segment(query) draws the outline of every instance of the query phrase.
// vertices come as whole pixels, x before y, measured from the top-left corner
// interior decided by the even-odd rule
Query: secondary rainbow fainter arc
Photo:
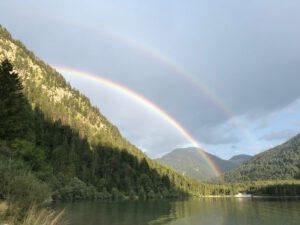
[[[251,134],[247,129],[242,122],[235,118],[235,116],[231,109],[228,107],[218,95],[209,89],[207,85],[196,76],[192,73],[188,71],[170,58],[161,52],[152,47],[146,45],[129,36],[124,35],[107,29],[103,30],[95,28],[90,28],[93,30],[100,33],[108,36],[117,42],[122,42],[126,45],[139,50],[142,53],[151,57],[162,64],[168,67],[178,75],[182,77],[187,81],[193,86],[196,87],[199,92],[205,96],[225,114],[228,118],[232,118],[232,123],[235,127],[239,129],[243,135],[253,146],[257,146],[255,141]],[[80,27],[87,27],[83,25],[76,24]]]
[[[205,160],[211,168],[216,176],[218,176],[222,173],[218,167],[201,146],[189,132],[177,121],[171,116],[158,106],[140,94],[129,88],[108,79],[104,78],[92,73],[81,71],[66,67],[62,66],[54,66],[60,73],[64,74],[64,73],[91,80],[96,82],[107,87],[115,90],[130,97],[136,101],[142,104],[159,115],[165,120],[169,122],[176,130],[192,144],[196,147]]]
[[[162,64],[168,67],[178,75],[186,79],[191,85],[196,87],[200,92],[200,93],[205,95],[208,99],[230,118],[234,118],[232,122],[250,142],[254,146],[256,146],[256,143],[250,132],[247,129],[238,119],[235,119],[235,116],[231,109],[226,105],[218,95],[209,89],[207,85],[196,76],[192,73],[188,71],[170,58],[161,52],[152,47],[146,45],[146,44],[139,42],[135,39],[131,37],[114,32],[110,30],[101,31],[97,29],[92,29],[99,32],[100,32],[109,36],[117,41],[121,41],[127,45],[133,47],[137,49],[141,52],[151,57]]]
[[[113,31],[109,29],[99,29],[98,27],[88,26],[84,24],[77,21],[69,21],[65,19],[61,18],[60,19],[54,18],[47,18],[52,20],[54,19],[59,23],[61,23],[78,28],[83,28],[88,29],[94,31],[99,34],[108,36],[109,37],[117,42],[121,42],[128,46],[129,46],[138,50],[144,54],[151,57],[157,61],[173,70],[176,74],[186,79],[189,83],[197,88],[201,93],[208,97],[208,99],[230,118],[232,118],[232,124],[239,129],[245,138],[249,140],[252,145],[256,147],[256,143],[250,132],[247,129],[238,119],[234,119],[234,114],[229,107],[226,106],[220,97],[208,88],[206,84],[193,74],[185,69],[176,62],[172,60],[164,54],[156,49],[141,42],[129,36],[119,33]]]

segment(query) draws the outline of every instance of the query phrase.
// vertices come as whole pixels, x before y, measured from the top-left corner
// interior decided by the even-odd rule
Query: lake
[[[59,204],[54,207],[57,209],[65,208],[65,216],[70,225],[160,225],[164,224],[169,225],[246,225],[300,225],[300,201],[295,199],[261,199],[215,198],[204,198],[202,199],[191,199],[183,201],[168,201],[164,200],[158,201],[136,202],[113,202],[109,203],[99,202],[80,202]]]

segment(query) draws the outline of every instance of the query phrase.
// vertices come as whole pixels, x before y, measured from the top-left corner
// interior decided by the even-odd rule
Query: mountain
[[[203,190],[202,185],[149,158],[136,147],[125,139],[114,125],[103,116],[97,108],[93,106],[88,98],[68,84],[61,74],[38,58],[19,41],[14,39],[6,29],[0,26],[0,63],[7,59],[2,69],[4,78],[8,74],[20,77],[23,87],[23,93],[29,105],[28,116],[23,118],[26,125],[23,130],[24,135],[8,136],[0,136],[0,160],[5,160],[12,157],[30,167],[37,178],[49,185],[58,198],[78,198],[78,196],[68,192],[84,187],[93,193],[100,192],[99,196],[116,196],[116,193],[129,196],[156,197],[173,197],[185,193],[199,194]],[[2,101],[4,105],[9,103],[4,92]],[[0,118],[4,121],[12,115],[6,113],[6,118]],[[14,108],[13,113],[21,111]],[[15,123],[22,123],[18,119]],[[3,88],[6,83],[0,84]],[[6,126],[1,129],[10,129]],[[13,66],[13,72],[9,68]]]
[[[283,144],[271,149],[254,156],[254,157],[244,163],[237,168],[231,171],[225,173],[222,177],[226,182],[241,182],[245,181],[268,180],[277,180],[296,179],[300,179],[300,133],[298,135],[292,138]]]
[[[14,68],[18,73],[22,80],[26,97],[33,107],[38,106],[45,115],[55,121],[60,120],[63,124],[67,124],[72,128],[78,131],[81,136],[85,136],[91,144],[111,145],[118,148],[121,146],[136,154],[140,153],[136,148],[122,137],[118,129],[103,116],[96,107],[92,106],[89,99],[78,91],[70,86],[60,74],[54,69],[39,59],[23,45],[20,41],[12,39],[11,35],[4,28],[0,27],[0,50],[0,62],[7,58],[13,64]]]
[[[157,160],[162,163],[167,165],[173,168],[180,173],[192,178],[202,181],[204,181],[215,176],[211,168],[196,148],[180,148],[174,150],[158,159]],[[223,172],[228,171],[235,168],[241,164],[243,160],[247,160],[251,156],[243,155],[233,157],[229,160],[225,160],[218,157],[212,154],[207,153],[211,160],[213,160],[217,166]]]
[[[234,163],[238,165],[240,165],[246,161],[250,160],[252,157],[252,156],[244,154],[238,154],[240,155],[236,155],[230,158],[229,161]]]

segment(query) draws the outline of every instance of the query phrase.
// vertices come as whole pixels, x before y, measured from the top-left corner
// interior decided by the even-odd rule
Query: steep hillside
[[[31,127],[30,138],[9,142],[5,148],[1,149],[4,156],[9,152],[14,151],[18,153],[14,155],[17,159],[25,160],[26,164],[36,168],[37,177],[51,184],[54,189],[61,188],[62,193],[73,188],[67,185],[83,186],[77,178],[96,187],[97,191],[115,193],[121,192],[127,195],[132,195],[140,193],[149,197],[158,196],[171,196],[179,192],[201,193],[202,187],[199,183],[192,181],[169,168],[161,165],[147,157],[138,149],[121,136],[120,131],[102,115],[96,107],[92,106],[88,98],[70,86],[59,73],[39,59],[19,41],[14,40],[6,29],[0,27],[0,62],[7,58],[12,65],[15,73],[19,75],[24,87],[24,93],[33,111],[31,112],[33,121],[29,122]],[[39,160],[34,157],[34,152],[41,153]]]
[[[176,149],[156,160],[162,163],[167,165],[173,168],[180,173],[195,179],[202,181],[206,180],[215,176],[215,175],[208,164],[203,158],[196,148],[179,148],[181,149]],[[232,169],[237,167],[239,164],[235,162],[228,160],[224,160],[212,154],[208,154],[211,159],[212,159],[222,172],[228,171]]]
[[[7,58],[12,64],[22,79],[26,96],[33,107],[38,106],[46,116],[55,121],[59,120],[64,124],[68,125],[79,132],[81,136],[86,137],[91,144],[98,144],[116,147],[125,147],[129,150],[139,154],[136,148],[125,140],[121,135],[117,128],[108,121],[99,111],[96,107],[92,106],[88,98],[75,89],[70,86],[58,72],[37,58],[32,52],[28,51],[20,41],[14,40],[11,36],[5,29],[0,27],[0,62]]]
[[[276,147],[261,153],[255,156],[251,159],[247,161],[237,168],[224,174],[224,180],[227,182],[237,182],[259,180],[276,180],[295,179],[293,178],[300,179],[300,134],[299,134],[285,143]]]

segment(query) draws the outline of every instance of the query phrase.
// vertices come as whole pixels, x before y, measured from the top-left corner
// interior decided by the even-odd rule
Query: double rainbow
[[[56,22],[61,23],[78,28],[83,28],[88,29],[102,35],[109,37],[113,40],[124,44],[132,48],[136,49],[144,54],[149,56],[172,70],[175,74],[184,78],[192,85],[197,88],[201,94],[203,94],[226,115],[230,118],[232,118],[231,123],[240,130],[244,137],[255,147],[256,144],[251,134],[241,122],[235,118],[234,114],[231,109],[227,106],[221,98],[213,92],[196,76],[188,71],[164,54],[152,47],[140,42],[133,38],[107,29],[99,29],[96,27],[89,27],[79,22],[69,21],[62,19],[58,20],[57,18],[49,18],[52,20],[56,20]],[[208,155],[201,146],[189,132],[183,128],[183,126],[158,106],[143,96],[128,88],[112,81],[94,74],[81,71],[65,67],[55,67],[62,73],[66,73],[88,79],[99,83],[113,89],[130,97],[144,105],[158,114],[171,124],[188,140],[196,147],[217,176],[221,173],[219,168],[215,163]]]
[[[164,120],[169,122],[176,130],[180,132],[182,136],[186,138],[193,146],[197,148],[205,160],[211,168],[216,176],[220,176],[221,172],[217,165],[215,163],[204,150],[201,146],[191,134],[177,121],[171,116],[158,106],[140,94],[137,93],[131,89],[122,85],[107,79],[91,73],[80,71],[71,68],[65,67],[55,67],[60,73],[73,75],[93,81],[105,86],[119,92],[125,95],[142,104],[163,118]]]

